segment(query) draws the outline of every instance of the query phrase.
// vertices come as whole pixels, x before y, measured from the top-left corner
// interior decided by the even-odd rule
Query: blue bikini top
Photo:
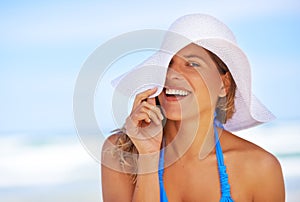
[[[221,197],[220,202],[233,202],[233,200],[230,193],[230,186],[228,180],[228,175],[226,172],[226,167],[224,163],[224,161],[222,149],[219,141],[219,137],[218,133],[217,128],[218,127],[223,129],[223,125],[218,121],[215,118],[214,125],[214,134],[216,142],[216,154],[218,166],[219,175],[221,188]],[[160,201],[163,202],[168,202],[168,200],[164,187],[163,177],[164,169],[164,149],[162,149],[160,153],[159,166],[158,174],[159,176],[160,197]]]

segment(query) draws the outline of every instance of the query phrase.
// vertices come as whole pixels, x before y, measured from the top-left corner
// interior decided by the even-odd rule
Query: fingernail
[[[160,120],[163,120],[165,118],[161,115],[159,115]]]

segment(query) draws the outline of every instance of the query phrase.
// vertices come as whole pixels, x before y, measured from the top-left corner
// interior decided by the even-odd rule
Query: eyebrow
[[[197,58],[204,62],[203,58],[197,55],[192,54],[190,55],[183,55],[184,58],[189,58],[187,59],[192,58]]]
[[[197,58],[201,64],[202,63],[203,65],[207,65],[207,63],[201,56],[193,54],[189,54],[191,55],[183,55],[184,58],[188,59],[193,58]]]

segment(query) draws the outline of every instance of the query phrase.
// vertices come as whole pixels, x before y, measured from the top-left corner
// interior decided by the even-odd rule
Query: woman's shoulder
[[[257,167],[263,168],[272,167],[279,164],[279,162],[275,156],[273,154],[252,142],[251,142],[231,133],[226,131],[225,133],[224,139],[225,139],[224,143],[225,152],[227,151],[232,153],[233,151],[236,155],[235,156],[240,158],[247,163],[255,164],[256,168]]]
[[[135,168],[135,165],[136,151],[132,142],[131,142],[129,137],[121,130],[115,130],[111,135],[107,137],[103,145],[102,150],[102,165],[107,166],[116,170],[126,173],[132,173]]]
[[[117,141],[119,138],[121,134],[123,134],[121,130],[116,130],[112,132],[106,139],[104,143],[103,147],[110,147],[115,146],[117,145]]]
[[[113,153],[117,151],[120,146],[122,149],[121,145],[127,140],[125,140],[127,137],[124,132],[120,129],[115,129],[117,130],[112,131],[110,135],[106,138],[102,147],[102,154],[104,154],[108,152],[111,153]]]
[[[118,154],[117,156],[117,150],[118,140],[120,137],[120,133],[118,132],[114,132],[106,138],[102,147],[101,161],[102,165],[110,167],[115,167],[113,168],[119,167],[119,163],[120,159]]]
[[[247,193],[252,193],[252,197],[260,201],[284,201],[284,183],[282,171],[280,163],[276,157],[271,153],[267,151],[261,147],[251,142],[230,133],[227,131],[223,138],[224,146],[224,153],[225,161],[231,175],[235,179],[235,183],[239,185],[241,190],[241,183],[245,186],[245,190],[248,190]]]
[[[224,154],[228,153],[227,157],[231,158],[232,162],[238,162],[240,170],[240,172],[245,172],[246,176],[248,176],[250,180],[257,181],[266,180],[270,182],[274,181],[269,179],[278,177],[279,181],[282,177],[282,172],[280,163],[276,157],[271,153],[259,146],[249,141],[235,135],[229,132],[225,132],[224,141],[223,139],[224,145]]]
[[[120,135],[121,134],[116,133],[114,133],[110,135],[105,139],[102,149],[102,153],[108,150],[108,149],[112,149],[116,147],[117,145],[117,141]]]

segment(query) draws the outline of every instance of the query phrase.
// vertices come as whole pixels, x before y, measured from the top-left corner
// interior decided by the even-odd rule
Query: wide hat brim
[[[169,63],[173,55],[182,48],[191,43],[196,44],[216,54],[227,66],[232,75],[237,86],[235,100],[235,112],[231,118],[224,125],[224,129],[231,131],[237,131],[255,126],[275,119],[275,117],[255,96],[251,90],[251,74],[250,65],[246,55],[238,46],[232,33],[223,23],[210,16],[200,14],[196,14],[183,17],[173,23],[168,31],[162,48],[142,63],[134,68],[130,71],[114,79],[112,83],[116,90],[128,96],[134,97],[138,93],[153,87],[157,87],[158,91],[153,96],[160,94],[163,89]],[[195,22],[198,28],[203,30],[192,32],[187,32],[187,26],[195,26]]]

